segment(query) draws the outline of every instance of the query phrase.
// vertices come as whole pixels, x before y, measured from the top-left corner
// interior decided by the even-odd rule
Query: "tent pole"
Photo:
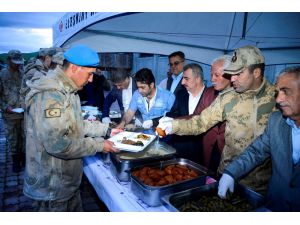
[[[242,39],[245,39],[246,34],[247,22],[248,16],[248,12],[246,12],[244,13],[243,28],[242,35]]]

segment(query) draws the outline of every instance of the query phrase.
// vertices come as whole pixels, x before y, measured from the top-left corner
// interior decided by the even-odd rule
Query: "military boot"
[[[14,155],[12,156],[13,160],[13,172],[17,173],[21,172],[22,168],[21,163],[21,157],[18,155]]]

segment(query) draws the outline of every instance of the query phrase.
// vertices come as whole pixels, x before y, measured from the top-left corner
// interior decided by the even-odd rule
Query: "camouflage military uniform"
[[[25,68],[25,72],[22,80],[20,93],[21,97],[21,105],[24,106],[25,104],[25,97],[28,92],[29,92],[29,88],[26,83],[28,81],[32,81],[37,80],[46,75],[48,71],[48,70],[40,59],[37,59],[34,63],[28,64]]]
[[[200,115],[195,116],[189,120],[174,120],[172,125],[173,127],[173,132],[180,135],[196,135],[204,132],[219,122],[226,121],[225,140],[225,145],[218,170],[221,174],[225,167],[237,156],[257,137],[263,133],[270,114],[275,108],[275,97],[274,99],[275,88],[269,84],[265,79],[261,86],[256,90],[249,90],[243,93],[237,93],[232,89],[219,95],[210,107],[206,108]],[[271,174],[270,160],[257,168],[240,182],[246,185],[257,191],[265,191],[267,187],[267,183]]]
[[[36,200],[49,201],[67,201],[71,199],[79,188],[83,169],[81,158],[88,155],[93,155],[97,152],[103,150],[103,137],[107,132],[108,126],[99,122],[83,121],[82,117],[80,101],[77,92],[77,88],[73,81],[66,76],[62,69],[58,67],[54,71],[50,71],[46,76],[35,82],[28,82],[30,90],[26,97],[26,112],[25,116],[27,133],[26,138],[26,164],[24,180],[24,192],[27,196]]]
[[[11,113],[6,112],[7,107],[10,106],[13,108],[17,108],[21,107],[19,98],[21,97],[19,93],[21,85],[21,81],[23,73],[21,71],[17,72],[11,72],[7,67],[0,72],[0,108],[1,108],[5,125],[5,129],[6,137],[8,145],[8,149],[12,152],[12,156],[14,157],[25,151],[24,150],[24,143],[23,114]]]

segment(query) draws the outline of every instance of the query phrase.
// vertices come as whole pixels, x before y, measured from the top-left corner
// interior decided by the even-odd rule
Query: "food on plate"
[[[143,142],[141,141],[135,141],[128,139],[125,137],[123,137],[123,139],[121,141],[122,144],[125,144],[137,146],[144,146]]]
[[[145,184],[147,185],[154,186],[162,186],[172,184],[186,180],[195,178],[199,176],[199,174],[194,170],[184,165],[176,164],[172,164],[174,165],[169,165],[161,169],[159,168],[154,168],[145,166],[132,172],[132,175],[136,177]]]
[[[150,136],[143,134],[139,134],[139,136],[138,134],[136,138],[139,139],[146,140],[150,140]]]

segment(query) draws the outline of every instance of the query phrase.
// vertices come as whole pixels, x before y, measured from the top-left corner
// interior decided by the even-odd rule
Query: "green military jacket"
[[[59,67],[55,70],[50,72],[36,82],[29,83],[30,91],[26,97],[26,109],[25,113],[26,129],[26,164],[24,180],[24,193],[31,198],[38,200],[51,200],[68,199],[79,187],[83,170],[81,157],[92,155],[103,150],[103,136],[107,133],[108,125],[103,124],[98,121],[85,121],[82,117],[80,101],[77,92],[77,88],[73,81],[68,78]]]
[[[270,113],[275,110],[275,100],[274,96],[275,92],[275,88],[269,84],[265,79],[257,90],[250,90],[243,93],[238,93],[231,89],[219,95],[212,104],[199,115],[195,116],[189,120],[173,120],[173,132],[179,135],[197,135],[205,132],[218,123],[226,120],[225,139],[225,145],[222,153],[218,171],[223,174],[224,168],[250,144],[256,138],[261,134],[262,134],[266,126]],[[271,174],[271,168],[270,159],[261,166],[257,168],[240,182],[258,191],[265,191],[267,187],[267,183]]]
[[[13,108],[17,108],[21,107],[20,98],[20,90],[23,73],[22,71],[11,72],[8,68],[6,68],[0,71],[0,107],[3,112],[3,114],[4,118],[9,119],[14,119],[23,118],[23,114],[10,113],[6,113],[6,110],[9,105]]]
[[[46,75],[48,71],[48,69],[39,58],[33,63],[29,64],[25,67],[25,71],[21,84],[20,94],[21,98],[21,104],[24,108],[25,106],[25,100],[26,94],[30,91],[28,86],[27,83],[38,79]]]

